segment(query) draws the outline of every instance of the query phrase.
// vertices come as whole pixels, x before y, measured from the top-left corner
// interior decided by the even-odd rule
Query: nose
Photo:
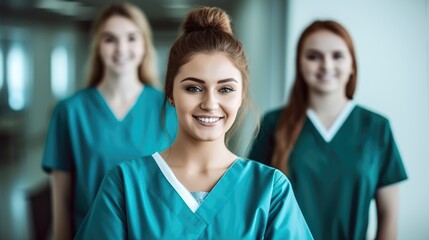
[[[124,40],[120,39],[117,41],[116,48],[116,53],[120,55],[124,54],[126,50],[127,46],[127,42]]]
[[[217,97],[215,92],[210,91],[206,91],[203,96],[203,97],[202,101],[200,105],[201,109],[203,109],[207,111],[212,111],[218,109],[219,105]]]
[[[322,69],[326,72],[330,72],[328,71],[332,70],[333,66],[334,66],[334,62],[332,58],[328,57],[324,57],[323,59],[322,66],[321,65]]]

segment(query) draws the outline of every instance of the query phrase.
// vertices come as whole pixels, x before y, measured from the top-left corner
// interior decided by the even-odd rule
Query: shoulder
[[[262,181],[266,183],[269,182],[274,186],[274,185],[289,184],[289,180],[287,178],[284,173],[277,169],[259,162],[258,161],[242,158],[238,160],[240,164],[244,166],[244,170],[245,172],[249,172],[253,177],[259,181]]]
[[[276,127],[277,127],[280,116],[284,108],[282,107],[283,108],[279,108],[269,111],[263,115],[261,122],[261,125],[260,134],[270,134],[275,131]]]
[[[130,172],[135,170],[138,169],[142,169],[146,167],[150,162],[154,162],[152,155],[148,155],[140,157],[139,157],[127,160],[124,161],[117,165],[119,166],[116,166],[124,171]]]
[[[160,101],[163,101],[164,99],[164,93],[160,90],[156,88],[153,86],[149,85],[145,85],[144,87],[143,94],[144,94],[149,97],[154,98]]]
[[[284,107],[280,107],[280,108],[275,109],[267,112],[267,113],[264,114],[263,119],[264,122],[275,123],[275,125],[278,121],[282,112],[284,109]]]
[[[122,162],[112,169],[111,174],[118,174],[120,175],[122,179],[126,178],[129,180],[133,179],[135,180],[142,179],[152,174],[153,172],[153,168],[154,164],[156,164],[152,156],[150,155],[146,155],[148,156],[144,156],[126,160]]]
[[[371,110],[366,107],[360,105],[356,105],[354,111],[356,111],[356,112],[361,120],[362,121],[366,124],[374,124],[378,126],[379,127],[383,126],[387,126],[389,125],[389,121],[388,118],[381,114],[373,110]]]
[[[79,108],[83,105],[90,99],[94,96],[94,93],[95,89],[93,88],[85,88],[76,92],[70,96],[64,99],[60,100],[57,104],[55,108],[58,111],[63,111],[70,110],[74,108]]]

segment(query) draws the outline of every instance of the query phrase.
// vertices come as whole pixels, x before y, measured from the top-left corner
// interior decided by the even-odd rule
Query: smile
[[[202,117],[194,116],[194,117],[196,120],[204,125],[211,125],[215,124],[221,120],[223,118],[221,117]]]
[[[220,117],[197,117],[198,120],[206,123],[213,123],[219,121]]]

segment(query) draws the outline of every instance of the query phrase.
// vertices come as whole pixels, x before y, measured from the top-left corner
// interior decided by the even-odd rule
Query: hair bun
[[[219,8],[215,7],[200,7],[195,9],[188,13],[182,27],[185,34],[197,31],[216,30],[228,33],[232,35],[231,21],[227,13],[223,10]]]

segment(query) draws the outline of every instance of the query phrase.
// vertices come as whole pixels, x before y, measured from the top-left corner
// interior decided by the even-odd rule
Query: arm
[[[274,185],[273,188],[267,227],[265,231],[265,239],[269,239],[273,240],[278,239],[289,239],[312,240],[313,238],[296,200],[290,183],[284,175],[280,171],[276,171],[276,175],[278,175],[278,179]]]
[[[104,178],[102,182],[96,197],[84,220],[80,226],[75,236],[75,240],[86,239],[127,239],[127,227],[125,203],[125,193],[124,191],[122,174],[117,166],[109,172]]]
[[[72,239],[72,225],[73,221],[72,220],[71,205],[72,201],[71,190],[71,176],[69,173],[60,171],[53,171],[51,179],[52,189],[53,216],[53,240],[65,240]]]
[[[386,239],[388,240],[397,238],[397,222],[398,216],[397,218],[398,212],[397,210],[398,206],[398,196],[399,188],[398,184],[394,184],[380,188],[376,193],[376,202],[378,225],[377,230],[376,239]]]

